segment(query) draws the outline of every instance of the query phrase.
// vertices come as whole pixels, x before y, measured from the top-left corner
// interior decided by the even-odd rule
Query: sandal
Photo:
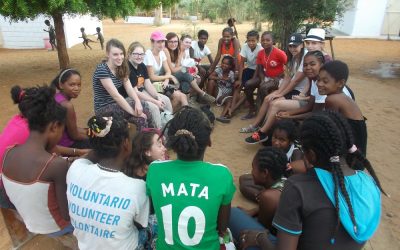
[[[256,132],[259,128],[258,126],[254,126],[250,124],[249,126],[241,128],[239,131],[241,133],[252,133]]]
[[[217,117],[216,120],[222,123],[230,123],[231,119],[230,121],[230,118],[226,117]]]
[[[250,112],[252,113],[249,113],[245,115],[240,118],[242,120],[248,120],[254,118],[256,116],[254,112]]]

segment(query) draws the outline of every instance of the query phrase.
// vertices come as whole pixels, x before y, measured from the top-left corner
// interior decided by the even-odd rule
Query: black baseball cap
[[[288,45],[298,45],[303,43],[303,39],[302,35],[298,33],[293,33],[295,34],[291,34],[289,38]]]

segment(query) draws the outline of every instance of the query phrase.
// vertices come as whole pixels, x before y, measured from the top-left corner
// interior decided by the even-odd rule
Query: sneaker
[[[259,128],[260,127],[254,126],[250,124],[249,126],[241,128],[239,131],[241,133],[252,133],[256,132]]]
[[[216,120],[222,123],[230,123],[231,119],[230,121],[230,118],[224,117],[217,117]]]
[[[256,131],[258,132],[255,132],[249,137],[245,139],[245,142],[249,144],[255,144],[264,142],[268,140],[268,135],[260,131]]]
[[[214,97],[210,95],[205,92],[204,93],[201,97],[202,99],[211,104],[211,103],[215,103],[215,99],[216,101],[215,97]]]

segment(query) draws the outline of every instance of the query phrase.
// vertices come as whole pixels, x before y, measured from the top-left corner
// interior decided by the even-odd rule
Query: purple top
[[[68,134],[66,126],[63,133],[63,134],[58,144],[59,145],[67,147],[70,147],[74,142],[70,137]],[[69,101],[68,100],[62,93],[58,92],[57,94],[56,92],[55,98],[56,102],[60,104],[65,101]]]

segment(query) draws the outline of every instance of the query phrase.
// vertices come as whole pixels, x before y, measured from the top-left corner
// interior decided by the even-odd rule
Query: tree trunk
[[[64,27],[63,17],[62,13],[56,13],[52,15],[52,17],[54,21],[56,36],[57,48],[59,63],[60,69],[64,69],[68,68],[70,63],[69,60],[68,52],[67,51],[65,38]]]
[[[155,10],[155,12],[154,23],[152,23],[156,26],[161,26],[162,24],[162,19],[163,15],[162,4],[161,4],[158,6],[160,7]]]

